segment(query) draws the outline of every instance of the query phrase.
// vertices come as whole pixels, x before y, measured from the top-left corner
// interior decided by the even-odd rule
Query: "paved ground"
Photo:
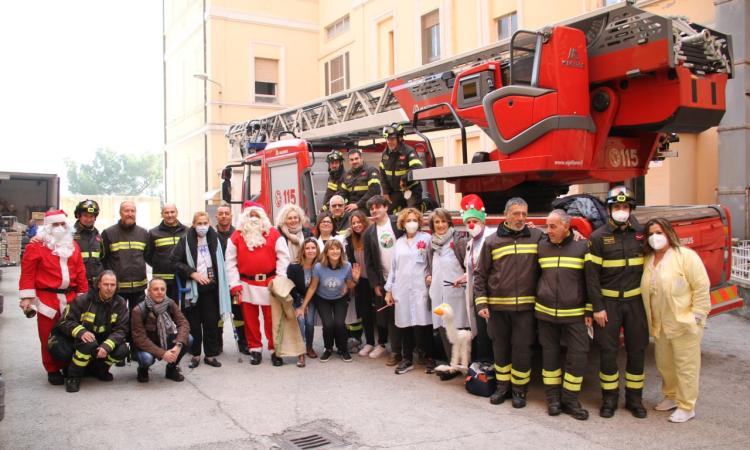
[[[184,364],[185,382],[178,384],[163,378],[163,362],[153,366],[150,384],[137,384],[135,366],[114,369],[115,381],[108,384],[85,378],[79,394],[67,394],[62,387],[48,385],[40,361],[35,322],[24,318],[16,306],[18,269],[5,269],[0,291],[5,294],[5,311],[0,317],[0,367],[6,380],[5,417],[0,423],[0,448],[267,448],[279,445],[278,436],[285,431],[323,431],[342,438],[350,447],[391,448],[616,448],[747,448],[750,436],[747,406],[750,402],[750,347],[746,344],[750,321],[729,315],[710,320],[703,347],[703,367],[697,419],[685,424],[669,424],[668,413],[650,412],[647,420],[636,420],[622,408],[612,420],[599,419],[595,362],[590,363],[581,401],[592,413],[591,420],[581,423],[567,416],[547,417],[540,380],[534,379],[528,408],[514,411],[509,404],[493,406],[486,399],[468,395],[459,380],[444,382],[416,370],[398,377],[379,360],[357,358],[348,364],[336,359],[324,364],[314,360],[301,370],[291,362],[280,368],[273,368],[267,355],[260,367],[237,363],[237,354],[227,333],[223,367],[217,369],[203,365],[191,371]],[[660,400],[659,378],[653,365],[653,346],[648,357],[646,401],[648,408]]]

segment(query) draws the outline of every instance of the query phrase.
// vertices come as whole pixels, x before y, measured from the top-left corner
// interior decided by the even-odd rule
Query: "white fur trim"
[[[64,257],[59,257],[59,261],[61,272],[62,281],[59,289],[67,289],[70,284],[70,278],[69,269],[67,264],[68,258]]]
[[[34,304],[36,308],[38,313],[44,315],[50,319],[54,319],[58,312],[58,311],[41,302],[38,298],[35,298]]]
[[[59,310],[61,314],[63,313],[67,305],[68,304],[66,295],[58,292],[57,296],[59,303]]]
[[[241,300],[246,303],[250,303],[256,305],[270,305],[270,294],[267,286],[257,286],[248,284],[244,282],[241,282],[242,288]]]
[[[23,289],[19,291],[19,298],[23,299],[26,298],[36,298],[36,293],[35,289]]]
[[[55,214],[53,215],[45,216],[44,220],[44,224],[47,225],[53,224],[55,223],[66,222],[67,218],[65,214]]]

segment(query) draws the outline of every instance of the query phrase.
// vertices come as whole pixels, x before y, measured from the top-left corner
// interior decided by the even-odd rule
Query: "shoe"
[[[80,378],[76,377],[69,377],[64,380],[64,381],[66,392],[74,393],[75,392],[79,392],[80,388]]]
[[[193,356],[188,366],[191,369],[193,369],[199,366],[200,364],[200,357],[198,356]]]
[[[436,361],[432,358],[426,358],[425,361],[425,373],[427,374],[431,374],[435,373],[435,369],[437,365]]]
[[[349,352],[342,352],[341,355],[343,361],[346,362],[351,362],[352,360],[352,358]]]
[[[126,362],[124,360],[116,362],[116,367],[124,367],[126,366]]]
[[[462,373],[456,370],[452,370],[450,371],[446,371],[440,372],[437,374],[441,381],[448,381],[455,378]]]
[[[307,357],[314,359],[318,357],[318,355],[314,350],[312,347],[308,347],[307,350]]]
[[[327,349],[326,349],[320,357],[320,362],[324,363],[329,361],[330,357],[331,359],[332,354],[331,350]]]
[[[635,401],[631,402],[626,402],[625,408],[629,410],[633,416],[637,418],[642,419],[647,417],[647,411],[640,401]]]
[[[101,381],[105,382],[109,382],[113,381],[114,377],[113,376],[109,371],[110,370],[105,370],[96,374],[96,378]]]
[[[260,364],[262,360],[262,356],[260,352],[255,351],[251,351],[250,354],[250,364],[253,365],[258,365]]]
[[[222,366],[222,364],[214,357],[210,358],[208,357],[204,357],[204,363],[210,366],[218,368]]]
[[[250,351],[245,347],[241,345],[239,347],[239,352],[244,355],[250,355]]]
[[[401,354],[393,353],[392,353],[386,362],[387,367],[388,366],[395,366],[401,362],[403,358]]]
[[[490,397],[490,403],[494,405],[498,405],[503,403],[506,399],[511,398],[511,393],[510,386],[506,384],[498,384],[496,390]]]
[[[357,354],[361,357],[365,357],[369,355],[373,351],[375,347],[369,344],[366,344]]]
[[[179,366],[173,363],[171,363],[166,366],[165,378],[170,379],[176,382],[181,382],[184,380],[184,376],[181,374],[181,370]]]
[[[560,402],[549,402],[548,405],[548,415],[551,416],[556,416],[560,415],[562,411]]]
[[[137,381],[141,383],[145,383],[149,381],[149,373],[148,368],[139,368],[141,367],[137,368]]]
[[[689,411],[679,408],[677,408],[671,415],[668,420],[673,423],[683,423],[695,417],[695,413],[693,409],[693,411]]]
[[[589,416],[588,410],[583,409],[580,405],[571,405],[563,403],[561,407],[561,411],[566,414],[578,420],[587,420]]]
[[[277,356],[274,351],[271,355],[272,366],[278,367],[283,365],[283,359]]]
[[[387,352],[387,350],[384,345],[376,345],[370,352],[368,356],[371,358],[375,359],[385,355]]]
[[[512,389],[512,407],[518,409],[526,407],[526,392],[520,390]]]
[[[66,379],[65,378],[61,372],[57,371],[55,372],[48,372],[48,382],[52,385],[61,385],[65,384]]]
[[[300,355],[296,364],[296,366],[300,368],[304,368],[306,366],[305,357],[304,355]]]
[[[414,367],[413,363],[409,360],[403,359],[398,365],[396,369],[395,370],[395,374],[404,374],[407,372],[411,371]]]
[[[612,418],[614,415],[617,408],[619,393],[616,391],[603,391],[603,400],[601,408],[599,413],[600,417],[605,418]]]
[[[674,409],[677,408],[677,404],[673,399],[665,398],[660,402],[660,403],[654,406],[654,410],[661,411],[669,411]]]

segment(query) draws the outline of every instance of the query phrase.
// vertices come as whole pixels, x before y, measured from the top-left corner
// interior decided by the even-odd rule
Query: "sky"
[[[109,147],[117,151],[131,153],[160,152],[163,141],[162,4],[160,0],[36,0],[5,2],[2,8],[3,23],[0,27],[0,165],[0,171],[56,173],[65,178],[64,158],[85,162],[92,159],[97,148]]]

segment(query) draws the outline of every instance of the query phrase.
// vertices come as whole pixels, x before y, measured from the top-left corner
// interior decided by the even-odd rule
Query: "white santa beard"
[[[56,239],[55,235],[52,232],[52,225],[45,225],[38,234],[43,241],[44,245],[51,250],[54,255],[64,258],[68,258],[74,253],[73,235],[72,230],[66,225],[65,225],[67,233]]]
[[[261,220],[256,218],[256,220],[248,220],[242,225],[241,232],[248,249],[252,251],[255,248],[265,245],[266,241],[264,234],[265,234]]]

